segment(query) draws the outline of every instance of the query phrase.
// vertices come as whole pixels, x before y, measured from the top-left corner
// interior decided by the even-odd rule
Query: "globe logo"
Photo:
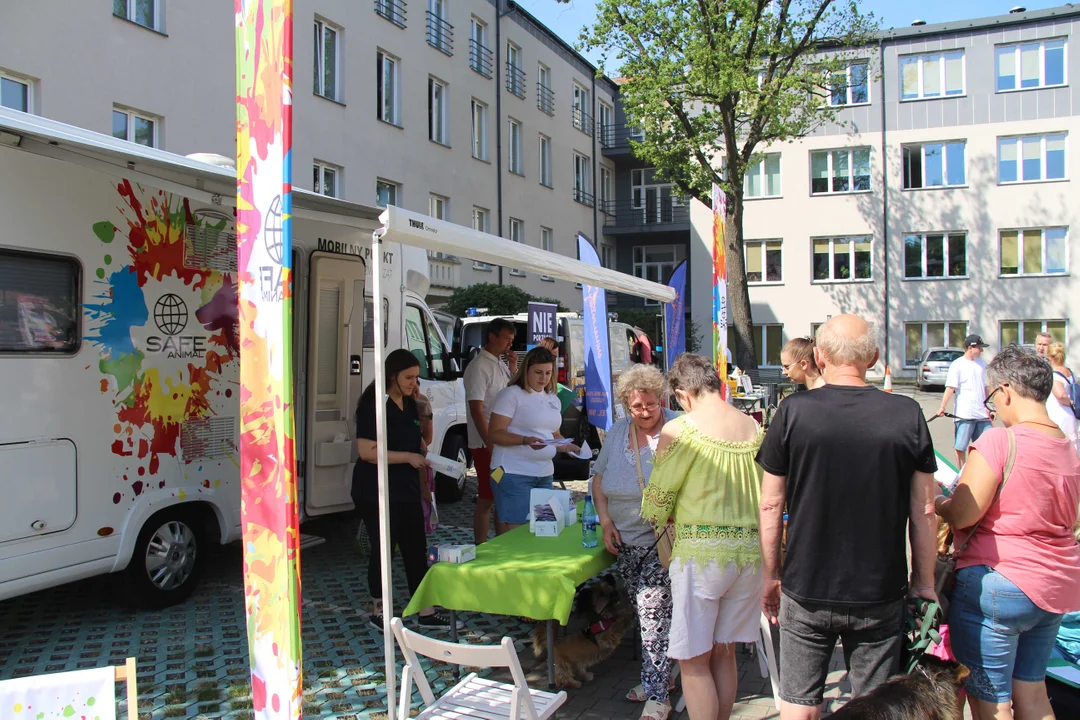
[[[154,309],[154,319],[157,326],[164,335],[175,336],[185,329],[188,319],[188,309],[183,299],[172,293],[163,294],[156,302]]]
[[[282,234],[281,196],[277,195],[272,201],[268,210],[264,224],[264,239],[265,247],[272,261],[277,264],[281,264],[283,259]]]

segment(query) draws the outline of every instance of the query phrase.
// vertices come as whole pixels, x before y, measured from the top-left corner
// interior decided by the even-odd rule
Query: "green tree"
[[[462,318],[470,307],[487,308],[487,315],[503,315],[527,312],[529,302],[545,302],[558,305],[558,312],[567,312],[566,308],[557,300],[549,298],[538,298],[513,285],[500,285],[489,283],[482,283],[464,287],[456,287],[442,310]]]
[[[762,160],[762,149],[807,135],[826,122],[835,122],[839,107],[829,105],[830,93],[846,93],[850,81],[846,67],[856,51],[873,41],[877,27],[873,15],[860,13],[857,0],[597,0],[597,22],[581,34],[584,47],[601,50],[603,67],[611,57],[621,62],[619,73],[626,79],[619,91],[630,125],[644,131],[644,141],[632,143],[635,155],[653,166],[681,192],[712,207],[712,185],[717,184],[726,195],[725,240],[729,318],[736,337],[735,359],[739,367],[756,368],[751,313],[744,260],[743,213],[744,182],[748,169]]]

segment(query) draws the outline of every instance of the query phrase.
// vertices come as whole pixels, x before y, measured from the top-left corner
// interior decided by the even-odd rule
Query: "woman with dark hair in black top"
[[[374,601],[371,624],[383,630],[377,463],[376,402],[382,399],[386,406],[386,441],[391,545],[400,548],[410,594],[415,593],[427,570],[427,546],[421,499],[428,491],[426,480],[428,462],[425,457],[421,421],[414,395],[419,385],[419,361],[409,350],[399,349],[388,354],[385,362],[386,392],[377,392],[373,381],[360,397],[356,412],[356,428],[359,459],[354,468],[352,496],[366,527],[371,546],[368,574],[369,590]],[[429,607],[420,612],[419,623],[422,628],[449,628],[449,619]]]

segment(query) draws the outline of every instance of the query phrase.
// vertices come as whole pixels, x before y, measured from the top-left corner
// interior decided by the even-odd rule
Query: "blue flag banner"
[[[604,289],[583,284],[583,322],[585,341],[585,404],[588,420],[594,427],[607,431],[613,425],[611,397],[612,386],[606,294]],[[595,249],[587,239],[578,234],[579,259],[584,262],[601,266]]]
[[[685,327],[685,286],[687,263],[685,259],[673,272],[668,285],[675,291],[675,299],[670,303],[664,305],[665,339],[665,368],[670,369],[676,357],[685,351],[686,342]]]

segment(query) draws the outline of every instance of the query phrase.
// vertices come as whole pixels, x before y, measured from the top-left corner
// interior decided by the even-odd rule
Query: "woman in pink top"
[[[953,654],[972,672],[964,682],[976,720],[1019,717],[1024,718],[1054,718],[1043,680],[1063,613],[1080,610],[1080,552],[1073,531],[1080,503],[1080,460],[1068,439],[1047,415],[1045,403],[1054,383],[1051,368],[1047,362],[1011,346],[1004,348],[987,367],[987,379],[992,391],[986,401],[989,411],[996,412],[1008,429],[992,429],[974,443],[954,494],[936,498],[937,512],[956,529],[955,546],[960,547],[979,523],[956,565],[959,569],[949,617]],[[1009,432],[1016,438],[1013,470],[999,493],[1009,453]]]

